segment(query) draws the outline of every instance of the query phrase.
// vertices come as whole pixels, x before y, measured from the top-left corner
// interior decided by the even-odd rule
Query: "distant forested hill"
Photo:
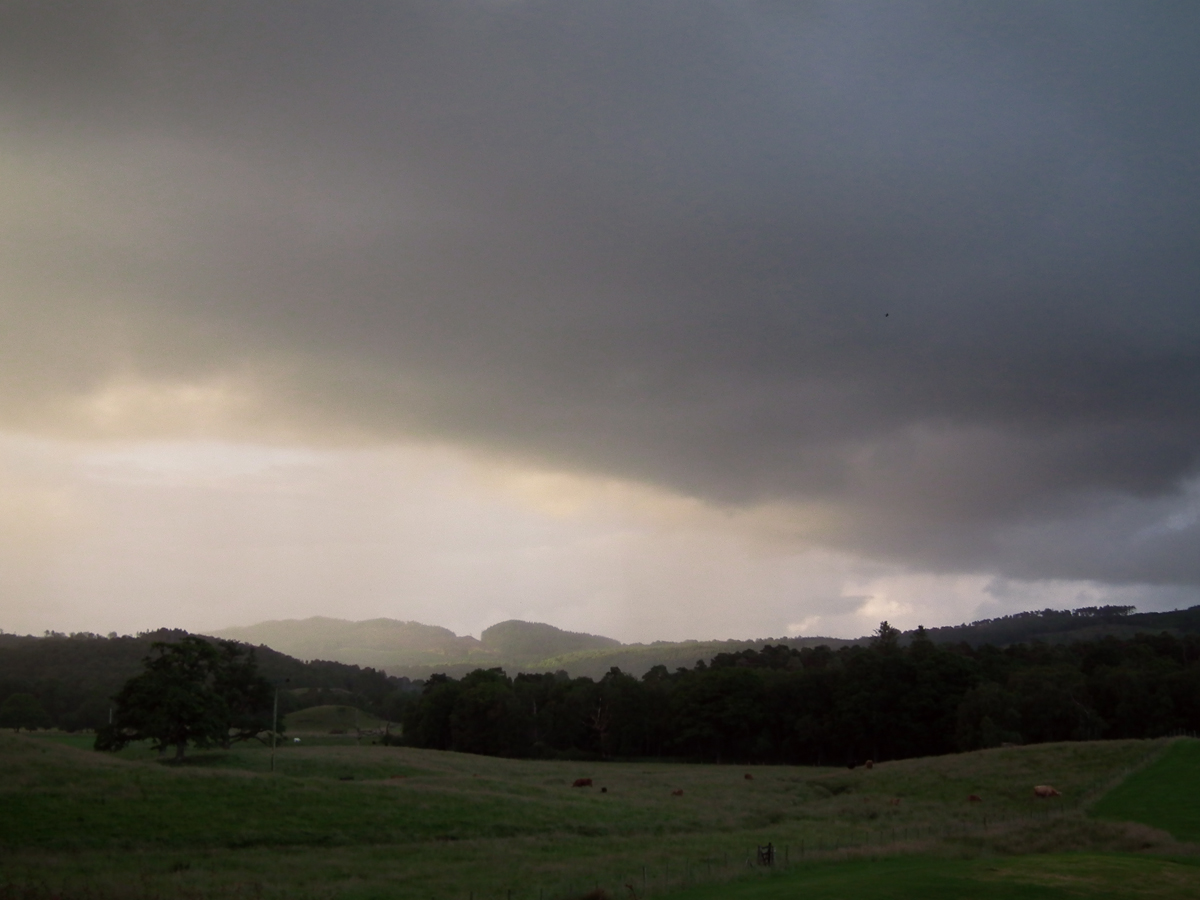
[[[546,624],[511,620],[491,626],[478,638],[457,635],[445,628],[384,618],[362,621],[351,621],[322,617],[299,620],[279,620],[217,631],[218,637],[267,646],[301,659],[325,659],[384,669],[391,673],[419,677],[449,669],[468,671],[478,668],[537,666],[542,660],[566,654],[623,646],[613,638],[568,631]]]
[[[711,661],[716,655],[780,644],[797,649],[824,645],[834,649],[867,643],[868,637],[851,640],[823,637],[767,638],[752,640],[658,642],[626,645],[612,638],[560,629],[548,624],[509,620],[484,629],[480,639],[456,635],[448,629],[384,618],[358,622],[318,617],[302,620],[282,620],[220,631],[217,636],[268,646],[301,659],[327,659],[385,670],[390,675],[423,680],[436,672],[458,678],[480,668],[502,668],[511,673],[565,671],[573,677],[600,678],[614,667],[639,678],[658,664],[673,670]],[[926,633],[935,643],[966,643],[975,648],[989,644],[1000,647],[1037,641],[1052,644],[1110,636],[1126,638],[1141,633],[1200,634],[1200,607],[1170,612],[1137,614],[1132,607],[1106,607],[1034,611],[961,625],[928,629]]]
[[[497,656],[489,652],[482,642],[470,636],[458,636],[447,628],[385,618],[355,621],[324,617],[313,617],[302,620],[274,620],[249,626],[228,628],[213,633],[218,637],[258,645],[265,645],[299,659],[310,660],[333,660],[348,664],[385,669],[401,666],[436,666],[449,661],[469,663],[486,666],[496,664]]]
[[[566,671],[574,677],[601,678],[614,667],[640,678],[656,666],[663,666],[670,670],[693,667],[699,662],[708,663],[722,653],[735,653],[746,650],[760,650],[769,645],[781,645],[795,649],[827,646],[835,649],[856,644],[860,641],[821,637],[805,638],[770,638],[751,640],[657,642],[646,644],[624,644],[604,649],[578,651],[544,659],[533,671]]]
[[[320,617],[301,620],[280,620],[215,632],[218,637],[265,645],[301,659],[326,659],[382,669],[391,675],[423,680],[436,672],[458,678],[480,668],[503,668],[509,671],[550,672],[562,670],[575,677],[601,677],[615,666],[638,678],[657,665],[686,668],[724,652],[761,648],[770,643],[781,643],[798,648],[823,644],[836,648],[856,642],[825,637],[714,641],[655,642],[648,644],[624,644],[615,639],[587,633],[567,631],[548,624],[509,620],[484,629],[479,639],[456,635],[448,629],[389,619],[378,619],[356,622]]]
[[[1200,633],[1200,605],[1188,609],[1154,613],[1136,613],[1132,606],[1103,606],[1064,610],[1031,611],[962,625],[927,629],[926,634],[936,643],[965,643],[973,647],[989,645],[1000,647],[1037,641],[1050,644],[1056,644],[1107,637],[1129,638],[1137,634],[1158,634],[1164,632],[1175,635]],[[911,638],[914,631],[905,636]]]

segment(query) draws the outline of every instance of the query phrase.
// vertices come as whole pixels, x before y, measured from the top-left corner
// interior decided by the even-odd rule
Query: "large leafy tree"
[[[119,750],[132,741],[149,740],[160,753],[174,746],[177,759],[182,759],[188,742],[197,747],[228,746],[234,742],[257,737],[271,729],[272,687],[257,671],[253,648],[248,650],[232,642],[218,641],[215,645],[199,637],[187,636],[177,642],[157,642],[143,662],[145,671],[129,680],[114,698],[115,708],[112,723],[98,732],[95,745],[97,750]]]

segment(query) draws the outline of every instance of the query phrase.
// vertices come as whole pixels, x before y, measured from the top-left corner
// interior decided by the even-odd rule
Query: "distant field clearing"
[[[289,735],[318,734],[328,734],[332,732],[353,733],[357,730],[384,730],[386,722],[352,706],[334,705],[322,705],[297,711],[285,716],[286,730]]]

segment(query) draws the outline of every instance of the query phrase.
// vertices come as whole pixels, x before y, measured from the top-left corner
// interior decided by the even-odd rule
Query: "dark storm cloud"
[[[1011,3],[291,3],[4,3],[0,27],[0,97],[7,153],[51,173],[80,212],[39,227],[6,225],[11,287],[14,322],[57,348],[27,361],[45,384],[86,382],[132,356],[143,371],[166,377],[273,364],[278,403],[314,423],[342,421],[383,434],[418,431],[518,452],[544,461],[649,480],[720,502],[801,501],[834,511],[834,543],[932,566],[992,568],[1018,575],[1200,583],[1196,519],[1158,535],[1153,518],[1177,515],[1200,448],[1200,90],[1200,12],[1193,4]],[[64,361],[62,322],[93,324]]]

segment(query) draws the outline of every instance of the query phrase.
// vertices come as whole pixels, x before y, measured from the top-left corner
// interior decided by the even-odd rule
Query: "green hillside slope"
[[[279,748],[270,774],[271,750],[254,745],[196,754],[187,766],[162,765],[145,748],[131,747],[114,757],[80,748],[87,738],[0,735],[0,889],[21,897],[148,898],[152,897],[367,898],[577,898],[598,888],[613,897],[664,895],[693,885],[721,884],[726,892],[759,870],[745,865],[755,847],[771,842],[779,849],[779,868],[897,855],[918,857],[936,873],[939,858],[983,855],[999,865],[1021,853],[1090,852],[1143,848],[1178,851],[1168,839],[1085,817],[1078,811],[1087,798],[1163,745],[1137,741],[1044,745],[880,764],[871,771],[783,766],[755,767],[642,763],[518,761],[343,741],[288,743]],[[1053,782],[1064,794],[1052,803],[1033,799],[1030,787]],[[592,778],[592,787],[572,787],[577,778]]]

